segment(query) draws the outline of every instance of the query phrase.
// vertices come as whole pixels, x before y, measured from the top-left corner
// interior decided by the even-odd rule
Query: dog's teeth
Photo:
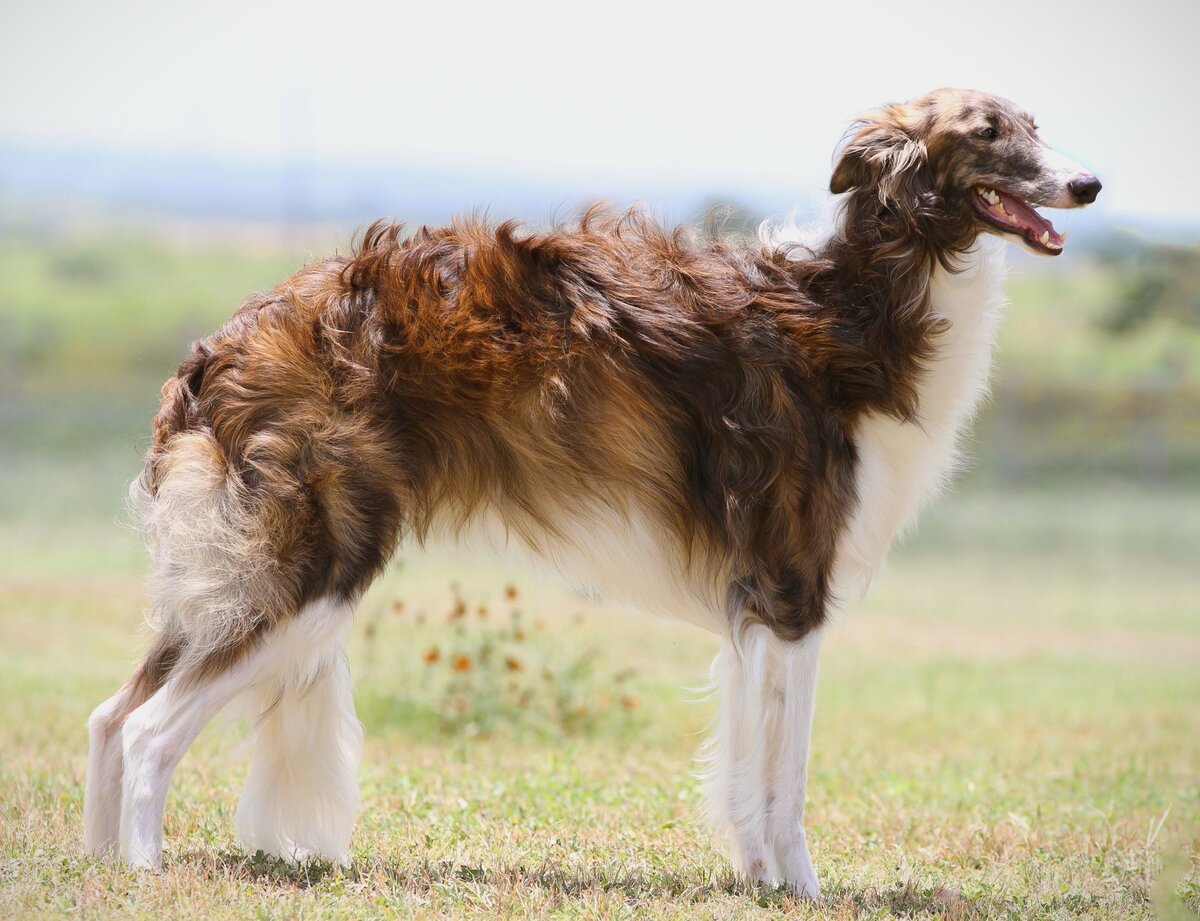
[[[1060,236],[1060,246],[1066,243],[1068,239],[1069,235],[1069,231],[1064,231]]]
[[[1044,245],[1048,244],[1050,239],[1049,233],[1048,231],[1044,231],[1039,241]]]

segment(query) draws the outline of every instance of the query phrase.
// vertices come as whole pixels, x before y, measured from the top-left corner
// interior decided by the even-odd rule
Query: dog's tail
[[[151,560],[148,621],[157,638],[143,669],[151,693],[171,674],[218,672],[238,658],[246,647],[276,623],[296,613],[305,600],[302,581],[295,562],[283,559],[278,534],[286,525],[277,501],[253,495],[238,472],[232,471],[220,445],[209,431],[197,430],[174,432],[163,451],[155,453],[129,491],[129,506],[144,534]]]
[[[390,557],[402,525],[404,504],[395,477],[388,477],[401,453],[372,426],[370,414],[348,411],[339,400],[321,341],[307,312],[273,294],[247,303],[223,329],[194,346],[193,354],[164,386],[145,468],[130,489],[130,506],[144,534],[151,559],[150,622],[164,648],[176,650],[173,672],[211,674],[222,671],[266,634],[313,602],[353,603]]]

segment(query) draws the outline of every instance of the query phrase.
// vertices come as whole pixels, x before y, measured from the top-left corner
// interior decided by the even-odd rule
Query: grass
[[[87,859],[79,848],[86,712],[118,685],[136,654],[141,564],[133,536],[110,524],[40,530],[10,522],[0,536],[0,917],[413,917],[862,918],[944,916],[970,918],[1150,918],[1156,908],[1200,907],[1200,609],[1193,564],[1200,542],[1200,495],[1148,496],[1101,490],[1072,494],[971,495],[947,500],[915,541],[896,554],[879,592],[832,632],[822,666],[808,822],[828,901],[820,910],[778,892],[752,890],[734,879],[724,853],[700,822],[691,759],[714,705],[691,699],[713,648],[712,638],[685,627],[591,605],[497,562],[411,555],[375,587],[361,608],[351,652],[359,711],[367,730],[362,809],[349,870],[318,865],[296,870],[236,848],[231,817],[246,766],[236,722],[212,726],[182,763],[168,807],[166,869],[145,875]],[[473,654],[507,628],[515,607],[529,630],[519,653],[581,700],[633,698],[634,707],[602,706],[586,721],[470,714],[491,696],[487,684],[463,691],[466,719],[433,675],[458,651]],[[582,678],[568,667],[587,652],[594,665]],[[433,644],[446,654],[433,666],[424,660]]]

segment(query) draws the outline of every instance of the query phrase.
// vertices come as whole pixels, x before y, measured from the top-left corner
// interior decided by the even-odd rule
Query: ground
[[[246,764],[238,721],[212,726],[181,764],[166,814],[166,864],[162,873],[141,873],[89,859],[80,848],[86,713],[120,683],[146,638],[138,634],[142,565],[136,538],[113,522],[93,521],[71,528],[11,523],[0,533],[0,917],[525,917],[686,918],[823,917],[1138,918],[1200,904],[1195,862],[1200,844],[1200,603],[1194,563],[1200,544],[1200,496],[1134,494],[1100,488],[1084,493],[965,494],[944,500],[915,540],[895,554],[878,592],[831,631],[822,663],[807,823],[827,901],[819,908],[735,881],[723,850],[701,821],[693,758],[714,705],[698,693],[714,640],[689,628],[591,604],[497,563],[409,553],[363,602],[350,655],[367,742],[362,776],[363,804],[349,869],[318,865],[298,870],[237,848],[231,820]]]

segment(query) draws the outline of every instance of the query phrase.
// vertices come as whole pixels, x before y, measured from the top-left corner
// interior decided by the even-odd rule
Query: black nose
[[[1089,173],[1081,173],[1068,183],[1068,188],[1077,204],[1089,204],[1094,202],[1102,188],[1102,184],[1096,176]]]

